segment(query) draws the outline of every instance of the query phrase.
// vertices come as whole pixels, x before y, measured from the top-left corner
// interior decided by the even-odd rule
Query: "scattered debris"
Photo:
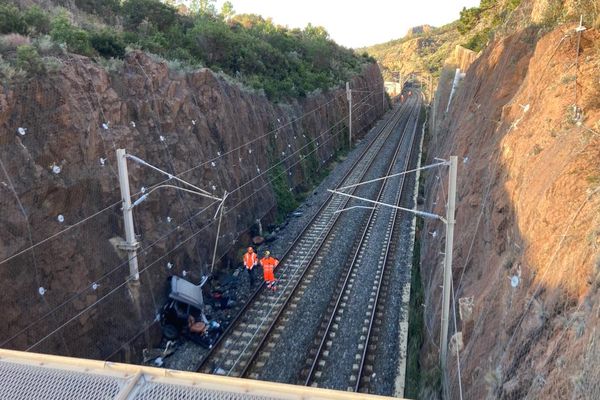
[[[164,349],[158,348],[153,348],[149,349],[145,347],[142,352],[143,354],[143,363],[145,364],[153,360],[156,365],[161,367],[164,363],[164,359],[174,353],[176,349],[176,341],[168,340]]]
[[[27,128],[19,127],[17,130],[17,132],[20,134],[18,135],[24,136],[26,134]]]
[[[109,128],[109,122],[104,123],[102,124],[102,128],[105,130],[108,130]]]
[[[61,171],[61,167],[59,165],[53,164],[51,167],[52,172],[55,174],[59,174]]]
[[[101,166],[105,166],[106,158],[102,158],[102,157],[99,159]]]
[[[160,135],[159,138],[161,142],[164,142],[166,140],[164,136],[162,135]]]
[[[168,262],[167,265],[167,269],[172,269],[173,265],[171,262]]]
[[[130,124],[134,129],[136,126],[135,122],[133,121],[131,121]]]

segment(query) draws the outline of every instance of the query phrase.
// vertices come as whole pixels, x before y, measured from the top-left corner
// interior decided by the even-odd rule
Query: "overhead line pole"
[[[219,237],[224,203],[229,193],[225,192],[223,198],[220,198],[212,195],[207,191],[177,177],[157,167],[150,164],[144,160],[131,154],[127,154],[125,149],[117,149],[116,153],[122,202],[123,218],[124,216],[125,241],[119,244],[118,247],[128,252],[128,256],[130,271],[130,278],[134,281],[139,281],[139,270],[137,256],[137,250],[141,245],[136,239],[132,212],[133,208],[146,200],[151,192],[162,187],[168,187],[181,190],[207,198],[220,201],[221,203],[217,212],[219,216],[219,222],[213,257],[213,267]],[[140,197],[132,204],[131,199],[127,162],[128,157],[138,163],[154,170],[195,189],[195,191],[171,185],[159,185],[149,192],[144,194]]]
[[[339,188],[336,190],[328,189],[329,192],[367,202],[375,205],[375,207],[382,206],[390,207],[402,211],[409,212],[422,217],[436,219],[442,221],[446,227],[445,254],[443,276],[443,300],[440,339],[440,364],[444,378],[443,381],[445,385],[447,374],[448,334],[450,298],[452,278],[453,243],[454,237],[457,171],[457,156],[450,156],[448,161],[423,167],[401,173],[401,174],[429,168],[440,165],[449,165],[448,190],[448,202],[445,218],[436,214],[421,211],[414,209],[409,209],[364,198],[339,191],[351,186]],[[366,183],[389,178],[389,177],[379,178]],[[349,210],[355,207],[352,207],[341,211]],[[396,173],[394,176],[401,175]]]
[[[351,149],[352,143],[352,93],[350,87],[350,83],[346,81],[346,91],[349,107],[349,149]]]
[[[118,247],[126,251],[128,255],[130,274],[131,279],[135,281],[139,281],[139,273],[137,255],[137,249],[141,246],[136,239],[132,211],[128,173],[127,165],[127,161],[125,149],[117,149],[116,153],[122,202],[123,215],[124,219],[125,241],[120,243]]]

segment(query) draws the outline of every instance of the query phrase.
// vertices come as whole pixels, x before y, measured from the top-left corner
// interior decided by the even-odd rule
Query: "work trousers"
[[[246,270],[248,274],[249,278],[250,286],[254,286],[254,268],[251,269],[247,268],[246,269]]]

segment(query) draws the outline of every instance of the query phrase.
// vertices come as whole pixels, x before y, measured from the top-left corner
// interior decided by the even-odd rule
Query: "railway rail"
[[[361,236],[356,245],[356,250],[346,274],[337,285],[337,295],[333,297],[328,309],[328,316],[323,319],[321,326],[306,360],[306,367],[301,371],[299,383],[312,386],[318,386],[355,391],[368,392],[373,369],[372,361],[374,357],[371,353],[377,349],[378,335],[385,305],[385,301],[389,272],[393,263],[400,227],[396,222],[398,214],[397,209],[381,208],[376,207],[371,212]],[[406,142],[398,147],[386,175],[406,170],[412,155],[416,128],[418,123],[418,107],[416,107],[410,121],[404,128],[401,141]],[[377,201],[398,205],[406,182],[405,175],[389,179],[380,188]],[[351,341],[343,334],[351,326],[356,333]],[[369,251],[375,258],[369,257]],[[345,382],[345,387],[340,386]]]
[[[303,285],[307,285],[311,278],[309,267],[312,263],[319,261],[319,250],[328,248],[334,242],[337,232],[336,222],[339,216],[336,212],[348,203],[348,199],[340,196],[330,196],[282,258],[279,269],[278,285],[281,291],[273,293],[259,287],[229,326],[224,334],[200,363],[198,372],[216,373],[234,376],[248,376],[250,365],[261,365],[254,362],[259,351],[265,343],[264,339],[274,330],[275,321],[279,319],[282,311],[290,301],[293,293],[303,289],[299,284],[304,279]],[[342,180],[343,184],[348,185],[360,182],[370,168],[393,131],[394,126],[408,110],[408,105],[396,109],[378,134],[365,149],[358,163],[346,175]]]

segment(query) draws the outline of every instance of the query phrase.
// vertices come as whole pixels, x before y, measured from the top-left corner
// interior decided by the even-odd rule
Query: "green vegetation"
[[[513,12],[520,4],[522,0],[481,0],[479,7],[465,8],[461,11],[457,26],[458,31],[466,41],[462,45],[467,48],[477,52],[481,51],[494,36],[495,32],[503,25],[507,22]]]
[[[479,7],[474,7],[469,9],[465,8],[460,12],[460,17],[457,26],[457,30],[463,35],[473,30],[479,22],[482,11]]]
[[[427,27],[416,33],[412,32],[401,39],[394,40],[362,49],[357,49],[357,51],[365,52],[375,58],[382,67],[382,72],[385,80],[390,81],[394,80],[393,71],[401,72],[405,76],[409,73],[416,73],[426,77],[431,73],[434,77],[438,77],[444,62],[452,53],[461,36],[456,29],[456,22],[437,28]]]
[[[69,51],[83,55],[89,56],[93,54],[93,48],[90,41],[90,36],[87,31],[76,27],[70,24],[68,18],[65,14],[61,14],[52,21],[50,34],[53,40],[57,42],[66,44]]]
[[[276,197],[277,207],[277,223],[281,223],[287,214],[297,208],[299,204],[294,195],[293,191],[290,190],[290,184],[287,178],[288,176],[282,164],[276,164],[269,172],[269,179]]]
[[[30,75],[36,74],[40,74],[45,72],[45,67],[35,47],[28,45],[22,45],[17,48],[17,67],[21,69]]]
[[[419,235],[422,229],[423,223],[422,218],[417,218],[417,225],[412,264],[410,300],[409,307],[409,324],[408,333],[407,356],[405,391],[405,397],[410,398],[418,398],[421,386],[421,375],[420,354],[421,348],[424,342],[424,318],[423,314],[424,292],[420,272],[420,242]]]
[[[0,5],[0,33],[3,34],[11,33],[26,34],[27,32],[27,25],[21,12],[15,6],[11,5]]]
[[[0,33],[26,35],[33,39],[49,33],[54,42],[64,44],[69,52],[102,59],[123,58],[127,47],[140,49],[158,55],[164,59],[192,67],[206,66],[235,78],[251,88],[263,91],[269,98],[277,100],[286,97],[300,97],[316,90],[324,90],[341,84],[360,71],[364,64],[374,60],[366,55],[360,56],[332,41],[325,28],[309,25],[304,30],[281,27],[256,15],[235,15],[232,4],[225,3],[220,13],[216,12],[213,0],[192,1],[190,10],[174,1],[144,0],[75,0],[76,7],[89,14],[80,22],[74,21],[72,15],[64,9],[43,10],[36,6],[20,9],[11,5],[0,5]],[[2,54],[8,61],[12,55]]]

